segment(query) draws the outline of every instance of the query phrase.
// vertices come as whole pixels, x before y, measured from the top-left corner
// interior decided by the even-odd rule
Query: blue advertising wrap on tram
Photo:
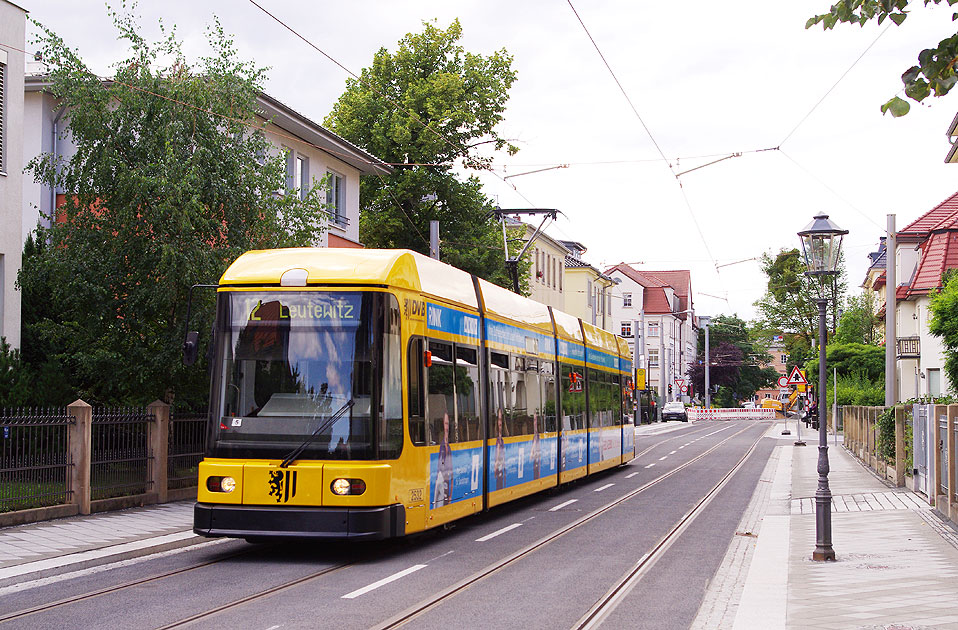
[[[479,317],[429,302],[427,306],[427,328],[478,340],[479,334]]]
[[[562,471],[574,470],[588,465],[588,434],[584,432],[578,433],[569,433],[567,432],[562,434]]]
[[[556,437],[540,437],[536,439],[528,439],[518,442],[506,442],[499,437],[489,449],[488,482],[490,492],[518,485],[544,477],[555,475],[557,471],[556,450]]]
[[[434,509],[452,503],[473,498],[480,494],[481,448],[473,448],[453,450],[446,444],[441,446],[439,452],[430,454],[430,507]]]

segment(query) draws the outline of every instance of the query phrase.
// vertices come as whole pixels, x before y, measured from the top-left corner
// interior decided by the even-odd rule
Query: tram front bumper
[[[280,508],[262,505],[219,505],[196,503],[194,507],[194,533],[210,537],[264,538],[290,538],[376,540],[405,535],[405,511],[402,505],[362,508],[312,507],[286,507]]]

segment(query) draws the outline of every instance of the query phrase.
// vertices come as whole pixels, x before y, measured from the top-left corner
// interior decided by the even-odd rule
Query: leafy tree
[[[875,382],[884,381],[885,365],[885,348],[880,346],[855,343],[834,343],[826,346],[826,362],[828,374],[835,368],[839,376],[853,376],[857,375]],[[807,379],[813,384],[818,382],[818,354],[814,358],[809,358],[805,366]]]
[[[729,398],[743,399],[752,395],[759,389],[770,385],[778,378],[778,373],[768,365],[770,358],[767,351],[757,345],[746,322],[734,315],[730,316],[721,315],[714,318],[710,325],[709,343],[710,347],[710,385],[714,387],[727,388]],[[698,360],[689,368],[688,376],[693,385],[694,391],[704,391],[704,333],[698,339]]]
[[[945,349],[945,363],[944,368],[952,389],[958,382],[958,274],[952,273],[946,273],[944,280],[944,288],[932,295],[930,306],[932,316],[928,331],[942,338]]]
[[[819,280],[811,278],[805,274],[806,266],[798,249],[782,249],[774,258],[765,253],[761,260],[762,269],[768,278],[768,286],[765,295],[755,303],[762,318],[760,324],[763,328],[778,330],[800,337],[809,348],[818,342],[818,312],[817,301],[820,290],[830,302],[826,312],[832,319],[830,328],[835,329],[835,315],[846,290],[843,254],[839,261],[839,270],[834,280],[818,286]]]
[[[920,103],[932,93],[936,97],[944,96],[952,89],[957,81],[954,65],[958,57],[958,33],[942,40],[934,47],[922,50],[918,56],[918,64],[907,69],[901,76],[905,97]],[[839,23],[857,24],[862,27],[875,19],[881,25],[887,18],[900,27],[908,16],[907,8],[911,0],[841,0],[830,7],[829,13],[812,16],[806,23],[806,29],[820,23],[826,31]],[[881,106],[881,111],[896,117],[905,116],[910,110],[910,103],[895,95]],[[922,0],[925,7],[931,4],[939,5],[943,0]],[[958,20],[958,13],[952,13],[952,21]],[[954,5],[956,0],[945,0],[949,6]]]
[[[216,281],[233,258],[249,249],[312,244],[322,231],[320,190],[313,190],[304,201],[296,195],[278,195],[285,185],[285,160],[255,127],[256,99],[265,71],[239,59],[233,43],[217,22],[206,30],[212,53],[194,66],[187,62],[174,31],[164,30],[159,42],[146,42],[132,16],[111,12],[120,39],[127,42],[130,56],[116,64],[115,79],[104,82],[87,69],[77,52],[68,48],[56,34],[45,28],[36,42],[50,71],[51,91],[66,108],[70,137],[77,150],[69,160],[43,154],[27,166],[36,179],[65,192],[66,200],[52,229],[38,229],[36,242],[45,244],[26,257],[18,280],[24,299],[24,353],[34,365],[60,366],[59,378],[71,384],[75,395],[94,403],[144,403],[157,398],[196,403],[206,400],[207,374],[202,368],[183,368],[180,357],[188,290],[192,284]],[[200,330],[210,329],[212,296],[207,293],[193,309]]]
[[[867,291],[860,295],[848,297],[846,308],[840,319],[834,341],[838,343],[847,344],[851,343],[873,345],[877,344],[880,337],[881,318],[876,316],[874,310],[874,292]]]
[[[404,36],[394,54],[382,47],[358,79],[347,79],[346,89],[325,121],[328,127],[351,142],[397,166],[391,175],[361,181],[360,239],[371,247],[405,248],[428,253],[430,220],[440,221],[442,260],[503,286],[511,286],[505,267],[501,228],[493,215],[494,204],[482,193],[479,180],[474,175],[462,181],[453,172],[454,167],[489,168],[492,159],[479,148],[487,146],[513,154],[518,150],[495,130],[502,120],[509,90],[516,77],[511,56],[504,49],[487,56],[466,52],[458,42],[463,32],[457,19],[445,31],[425,22],[423,32]],[[521,242],[510,243],[510,255],[514,255]],[[528,258],[520,276],[528,276]]]
[[[11,347],[4,337],[0,337],[0,408],[25,406],[31,403],[30,394],[32,387],[32,375],[22,363],[20,351]]]

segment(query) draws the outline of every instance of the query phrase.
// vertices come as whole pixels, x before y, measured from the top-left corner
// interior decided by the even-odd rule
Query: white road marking
[[[549,509],[549,511],[557,511],[567,506],[577,502],[577,499],[571,499]]]
[[[423,564],[418,564],[401,571],[369,585],[342,596],[343,599],[353,599],[358,597],[378,588],[415,572],[427,566]]]
[[[632,473],[631,473],[624,478],[629,479],[639,474],[640,473],[634,472]]]
[[[594,492],[599,492],[609,488],[615,485],[614,483],[610,483],[595,489]]]
[[[662,461],[666,459],[668,457],[666,456],[662,456],[664,457],[660,457],[658,461]]]
[[[49,569],[56,568],[120,554],[131,552],[190,539],[199,539],[199,536],[188,530],[110,546],[102,548],[68,554],[64,556],[35,561],[0,569],[0,579],[5,579]]]
[[[651,463],[645,466],[646,469],[653,467],[655,464],[655,463]]]
[[[684,449],[688,444],[680,446],[679,445],[679,450]]]
[[[670,452],[669,455],[675,454],[677,451],[678,450],[674,450]]]
[[[510,525],[478,539],[476,539],[476,542],[484,542],[495,537],[521,526],[521,523],[516,523],[511,525]]]
[[[170,556],[197,550],[202,547],[232,542],[227,538],[219,538],[194,545],[180,547],[166,551],[160,552],[87,568],[44,578],[39,578],[31,581],[15,583],[0,589],[0,596],[13,592],[17,592],[60,582],[66,580],[95,574],[114,569],[134,565],[157,558]]]

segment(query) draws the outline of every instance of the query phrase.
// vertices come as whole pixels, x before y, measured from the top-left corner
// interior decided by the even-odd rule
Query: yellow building
[[[529,249],[531,260],[530,275],[528,284],[530,292],[529,297],[538,302],[561,310],[565,310],[565,285],[564,281],[565,261],[570,252],[561,242],[553,239],[541,231]],[[506,217],[507,227],[512,228],[522,226],[526,230],[523,238],[527,242],[532,238],[536,231],[535,227]]]
[[[565,260],[565,299],[563,307],[564,311],[605,330],[618,334],[620,331],[614,329],[614,323],[611,316],[611,306],[613,279],[580,258],[587,250],[582,244],[574,241],[561,241],[561,244],[571,252]]]

